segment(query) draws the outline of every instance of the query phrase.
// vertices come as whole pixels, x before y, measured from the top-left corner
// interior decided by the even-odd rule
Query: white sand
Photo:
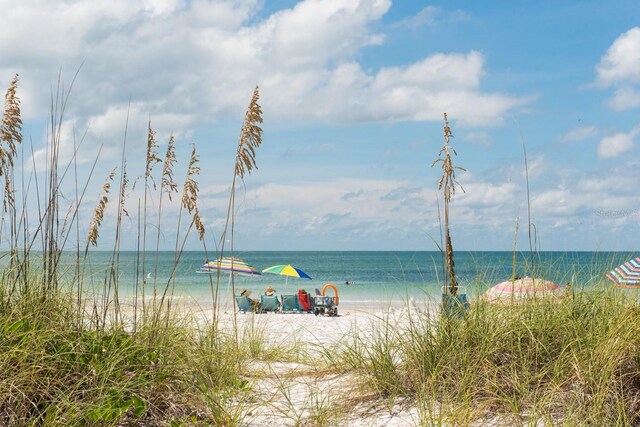
[[[364,305],[339,307],[337,317],[300,313],[288,313],[236,314],[240,337],[259,331],[267,346],[290,348],[294,346],[306,355],[304,364],[281,361],[264,361],[256,360],[250,368],[250,377],[252,384],[247,425],[274,425],[278,426],[315,425],[319,416],[333,417],[329,425],[350,426],[420,426],[417,408],[399,401],[392,404],[370,396],[362,398],[361,380],[352,372],[337,372],[323,368],[321,362],[314,363],[320,349],[329,351],[342,341],[353,339],[355,332],[359,338],[370,338],[383,320],[399,326],[408,321],[410,314],[416,315],[420,311],[424,312],[427,303],[415,304],[410,307],[386,306],[368,306],[366,311]],[[233,331],[233,311],[229,307],[218,316],[222,329]],[[193,310],[201,322],[210,320],[212,311],[208,309]],[[349,406],[344,403],[352,399],[356,404]],[[429,305],[432,313],[434,307]]]
[[[321,352],[332,351],[338,345],[357,336],[359,340],[368,340],[384,323],[401,327],[407,324],[411,316],[437,312],[437,303],[427,300],[416,304],[412,299],[407,305],[364,302],[338,305],[338,316],[315,315],[311,313],[237,313],[235,317],[241,342],[249,334],[263,341],[264,348],[283,348],[285,357],[299,356],[305,362],[295,363],[285,360],[253,361],[247,372],[252,387],[247,400],[240,405],[247,410],[245,417],[246,426],[263,425],[288,426],[326,424],[317,420],[321,417],[329,417],[328,425],[349,426],[419,426],[420,422],[417,408],[411,404],[397,399],[393,402],[382,400],[361,389],[361,379],[352,372],[337,372],[318,359]],[[210,301],[197,301],[190,297],[173,298],[180,311],[194,316],[197,323],[202,326],[211,322],[213,312]],[[233,330],[234,316],[233,307],[225,306],[218,311],[219,326],[231,334]],[[122,302],[122,307],[129,317],[133,311],[132,301]],[[301,351],[291,352],[292,346]]]

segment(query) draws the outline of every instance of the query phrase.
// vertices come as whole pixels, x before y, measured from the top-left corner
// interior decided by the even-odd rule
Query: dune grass
[[[543,301],[534,303],[494,306],[479,300],[463,316],[449,316],[432,313],[413,313],[400,324],[387,318],[379,318],[371,335],[343,341],[330,360],[331,365],[355,370],[371,392],[386,399],[409,398],[421,409],[421,417],[427,425],[461,425],[497,419],[508,425],[546,423],[550,425],[636,425],[640,420],[640,309],[635,300],[614,289],[602,287],[595,290],[578,292],[560,302]]]
[[[93,167],[83,184],[77,174],[76,151],[71,159],[60,159],[64,114],[69,94],[62,91],[60,81],[52,99],[45,171],[20,169],[23,193],[17,193],[14,167],[21,164],[22,124],[17,74],[6,92],[3,117],[0,123],[0,175],[3,204],[0,221],[1,262],[0,277],[0,426],[181,425],[242,425],[251,407],[244,400],[249,388],[243,367],[249,359],[274,357],[278,349],[264,346],[264,337],[258,327],[238,338],[237,331],[222,331],[216,320],[217,283],[212,282],[213,320],[195,319],[174,304],[172,298],[172,277],[165,283],[158,283],[155,276],[147,278],[145,258],[155,256],[146,249],[151,245],[147,221],[153,213],[157,221],[156,260],[159,246],[161,224],[175,233],[176,266],[192,227],[202,241],[205,229],[197,207],[198,188],[195,178],[199,171],[197,153],[193,147],[181,198],[177,224],[164,224],[162,203],[153,211],[150,199],[155,196],[162,201],[164,192],[170,199],[179,187],[173,180],[174,138],[170,136],[161,176],[154,178],[154,165],[162,162],[157,153],[158,145],[149,121],[145,173],[139,178],[144,186],[141,200],[128,200],[127,151],[124,147],[120,168],[113,168],[105,181],[89,224],[80,224],[79,216],[93,173]],[[122,307],[119,294],[119,261],[123,219],[136,204],[138,208],[138,264],[132,308]],[[98,286],[89,284],[90,249],[97,245],[112,197],[117,202],[111,261]],[[59,261],[67,243],[73,243],[76,258],[71,271],[64,270]],[[75,198],[64,197],[59,190],[72,173],[75,186]],[[257,87],[252,98],[251,120],[261,122]],[[259,128],[255,125],[250,131],[251,155],[261,139]],[[252,163],[246,169],[255,168],[255,159],[251,156]],[[163,184],[158,188],[153,184],[156,180]]]
[[[159,425],[167,421],[192,420],[229,425],[225,420],[231,415],[217,407],[223,396],[234,392],[240,393],[247,383],[240,377],[240,364],[248,355],[233,345],[233,340],[210,327],[199,333],[190,322],[174,318],[147,328],[139,328],[135,334],[116,326],[94,327],[89,325],[79,328],[73,296],[57,293],[44,298],[39,293],[24,293],[11,298],[2,294],[0,306],[0,425],[139,425]]]

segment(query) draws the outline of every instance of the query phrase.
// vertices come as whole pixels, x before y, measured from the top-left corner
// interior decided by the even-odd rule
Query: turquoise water
[[[234,254],[259,270],[278,264],[290,264],[301,269],[311,276],[312,281],[267,274],[256,277],[234,276],[235,288],[248,288],[257,296],[268,286],[273,286],[281,293],[292,293],[301,288],[311,291],[316,288],[320,289],[327,283],[334,283],[339,289],[341,303],[355,303],[397,301],[439,297],[444,268],[440,252],[390,251],[303,252],[247,251]],[[521,276],[530,275],[532,262],[536,276],[562,284],[570,282],[576,287],[591,287],[603,282],[605,273],[636,255],[618,252],[541,252],[536,254],[518,253],[516,274]],[[512,274],[513,252],[455,252],[456,273],[460,284],[467,287],[467,292],[472,295],[483,291],[491,285],[508,279]],[[204,252],[182,252],[176,271],[176,296],[189,296],[203,303],[211,298],[209,276],[196,272],[206,259]],[[118,273],[121,297],[133,296],[137,276],[141,278],[140,269],[136,276],[136,265],[140,257],[136,252],[120,252]],[[156,253],[147,255],[145,272],[151,272],[151,278],[147,279],[147,287],[152,286],[155,277],[158,288],[162,288],[168,281],[174,265],[174,255],[171,251],[158,254],[157,273],[155,275]],[[86,267],[86,276],[95,289],[101,289],[112,255],[108,252],[96,252],[91,254]],[[222,273],[220,286],[223,298],[231,298],[228,286],[229,275]],[[70,253],[63,261],[71,268],[75,260]]]

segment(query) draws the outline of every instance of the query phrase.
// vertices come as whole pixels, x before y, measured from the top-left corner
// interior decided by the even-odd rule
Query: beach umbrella
[[[277,274],[286,276],[285,285],[286,286],[288,282],[288,277],[295,277],[300,278],[307,279],[311,280],[311,277],[303,271],[298,268],[294,267],[290,265],[276,265],[265,269],[261,271],[264,273]]]
[[[556,283],[539,278],[524,277],[499,283],[490,288],[484,295],[484,299],[490,302],[521,302],[530,299],[552,298],[557,299],[564,297],[564,289]]]
[[[205,262],[200,268],[200,272],[212,272],[218,270],[228,273],[245,276],[252,276],[261,275],[261,272],[250,266],[244,261],[238,258],[224,257],[213,261]]]
[[[640,287],[640,257],[637,257],[623,264],[606,274],[607,277],[614,282],[617,286],[621,287],[636,288]]]

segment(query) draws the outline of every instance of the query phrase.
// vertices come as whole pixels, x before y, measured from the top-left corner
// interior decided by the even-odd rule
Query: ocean
[[[439,298],[443,279],[443,259],[439,252],[423,251],[237,251],[234,255],[260,271],[276,264],[290,264],[306,272],[312,280],[268,274],[255,277],[233,276],[236,289],[246,288],[256,295],[263,293],[267,286],[273,286],[280,293],[295,293],[299,288],[311,292],[315,289],[321,289],[328,282],[337,286],[341,302],[349,305],[407,301],[410,297],[418,300]],[[594,287],[608,282],[605,273],[637,255],[624,252],[517,252],[516,276],[534,275],[563,285],[570,282],[575,289]],[[468,252],[455,252],[455,270],[459,282],[471,297],[483,292],[490,286],[510,278],[513,270],[513,252],[492,252],[488,251]],[[205,252],[185,251],[181,255],[175,274],[175,298],[185,297],[206,304],[211,298],[209,275],[196,272],[206,260]],[[118,271],[120,296],[125,299],[134,295],[136,277],[141,278],[140,268],[136,274],[141,255],[135,252],[122,251],[119,255]],[[151,273],[147,281],[148,296],[155,280],[158,289],[163,289],[170,277],[174,266],[174,252],[159,252],[156,271],[156,253],[147,253],[145,275]],[[92,252],[86,265],[85,282],[99,293],[112,258],[111,252]],[[222,273],[220,281],[221,299],[232,301],[228,274]],[[65,254],[62,262],[72,271],[74,263],[74,254]]]

